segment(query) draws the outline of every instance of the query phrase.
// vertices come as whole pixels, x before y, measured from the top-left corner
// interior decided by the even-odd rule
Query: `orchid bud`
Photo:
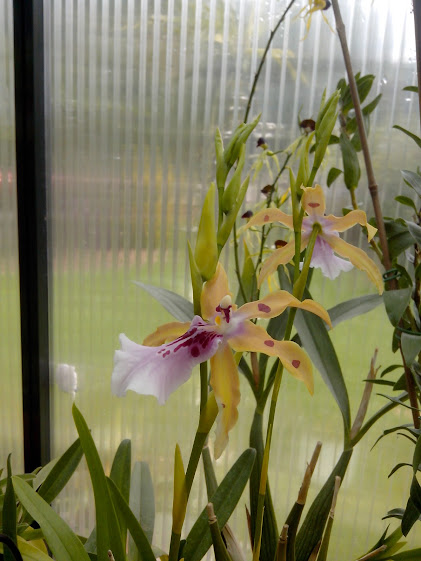
[[[215,214],[215,184],[212,183],[207,194],[203,205],[202,212],[197,235],[194,258],[201,275],[204,280],[208,280],[212,278],[215,272],[218,260],[218,252],[216,235]]]
[[[245,160],[245,143],[240,148],[239,158],[238,162],[237,167],[230,181],[223,194],[222,201],[222,212],[228,213],[236,202],[238,194],[241,184],[241,174],[244,166]]]
[[[244,145],[251,133],[257,125],[260,118],[260,113],[253,122],[247,124],[243,123],[238,126],[227,148],[224,153],[224,159],[229,171],[236,161],[239,158],[242,145]]]
[[[180,536],[185,517],[187,504],[187,494],[185,474],[181,453],[178,443],[175,449],[174,474],[174,483],[173,506],[173,518],[172,531],[176,534]]]

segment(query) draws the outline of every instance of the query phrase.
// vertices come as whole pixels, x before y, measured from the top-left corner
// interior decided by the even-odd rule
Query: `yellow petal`
[[[267,276],[274,272],[280,264],[285,264],[289,262],[293,257],[295,253],[295,246],[294,241],[291,241],[285,245],[285,246],[274,251],[271,256],[266,259],[263,263],[260,273],[258,281],[259,288]],[[300,252],[307,246],[308,240],[308,236],[306,237],[302,236]]]
[[[323,216],[325,212],[326,205],[325,204],[325,199],[323,191],[321,185],[317,185],[314,187],[309,187],[303,188],[304,193],[301,200],[301,204],[304,209],[308,215],[313,216]]]
[[[288,306],[304,309],[314,313],[320,317],[330,325],[331,325],[329,316],[325,309],[320,304],[309,299],[301,301],[288,292],[283,290],[279,290],[268,295],[262,299],[253,302],[247,303],[242,306],[235,312],[235,316],[241,315],[244,319],[259,318],[263,319],[275,317],[281,314]]]
[[[373,237],[377,231],[377,229],[370,225],[367,221],[367,217],[365,212],[361,210],[353,210],[346,215],[342,217],[338,217],[331,215],[326,216],[325,219],[333,224],[333,229],[338,232],[342,232],[357,224],[359,224],[366,227],[368,232],[368,241],[370,241]]]
[[[293,217],[287,214],[276,208],[270,208],[268,209],[264,209],[252,217],[251,218],[245,227],[246,228],[260,226],[274,222],[279,222],[287,226],[288,228],[293,229]]]
[[[383,293],[383,281],[382,276],[376,264],[368,256],[364,251],[346,242],[341,238],[334,236],[324,236],[322,233],[321,235],[329,244],[338,255],[348,258],[355,267],[366,272],[370,280],[374,283],[378,290],[380,295]]]
[[[275,356],[279,358],[287,370],[295,377],[303,381],[311,394],[314,392],[312,369],[311,362],[307,355],[296,343],[287,341],[278,341],[271,338],[263,327],[259,326],[248,321],[244,323],[241,335],[229,338],[229,344],[237,351],[243,352],[247,351],[264,353],[270,356]]]
[[[145,338],[142,345],[149,346],[160,346],[166,342],[171,341],[182,335],[187,332],[190,326],[189,322],[181,323],[183,322],[170,322],[159,327],[152,333]]]
[[[221,407],[217,420],[216,441],[215,439],[214,452],[215,458],[219,458],[228,443],[228,433],[234,426],[238,417],[237,407],[240,400],[239,381],[238,370],[231,350],[228,345],[223,345],[210,360],[211,368],[210,384],[214,392],[216,398]]]
[[[210,280],[206,282],[203,288],[201,296],[201,314],[204,320],[210,319],[214,316],[216,308],[224,296],[230,294],[228,288],[228,281],[226,273],[221,263],[218,263],[215,274]]]

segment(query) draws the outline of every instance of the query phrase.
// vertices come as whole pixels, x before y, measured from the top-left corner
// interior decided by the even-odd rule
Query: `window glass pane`
[[[2,404],[0,412],[0,426],[2,427],[0,445],[0,467],[5,467],[7,455],[12,452],[12,465],[15,472],[23,470],[22,395],[21,380],[19,286],[16,190],[15,141],[13,43],[13,17],[12,2],[7,0],[0,4],[0,177],[0,280],[1,302],[0,325],[0,368],[2,384]]]
[[[55,371],[64,372],[63,364],[74,366],[78,379],[76,402],[86,417],[108,470],[120,439],[132,438],[135,459],[150,462],[158,502],[154,543],[167,549],[171,524],[172,455],[174,443],[179,442],[185,459],[192,443],[199,396],[197,374],[161,408],[154,398],[131,394],[122,400],[111,396],[110,379],[119,332],[138,342],[171,316],[131,281],[137,280],[161,286],[189,296],[186,242],[197,226],[202,200],[214,176],[213,134],[218,125],[226,140],[244,115],[248,94],[269,34],[286,6],[285,2],[257,2],[253,0],[97,1],[50,0],[46,16],[52,175],[51,239],[53,264],[52,339]],[[374,73],[374,92],[383,94],[383,101],[371,122],[370,141],[386,214],[396,215],[393,197],[402,191],[399,168],[416,168],[416,146],[390,127],[394,124],[411,125],[417,113],[415,96],[401,90],[415,80],[413,27],[410,1],[369,2],[361,0],[343,6],[355,72]],[[317,13],[305,42],[305,22],[296,16],[305,2],[298,2],[275,38],[254,99],[252,115],[262,112],[261,121],[249,145],[248,166],[256,160],[255,139],[263,135],[273,149],[285,148],[298,134],[297,119],[315,117],[324,87],[331,93],[344,73],[337,37]],[[283,380],[278,417],[280,426],[271,463],[272,494],[282,498],[277,505],[280,524],[294,501],[307,460],[317,440],[325,444],[310,496],[314,495],[341,453],[341,420],[334,403],[318,375],[313,399],[292,378]],[[381,430],[380,424],[356,451],[341,494],[337,517],[343,533],[335,536],[333,555],[339,558],[351,548],[355,557],[379,537],[385,510],[401,505],[408,486],[408,473],[399,474],[391,484],[386,478],[404,444],[384,441],[372,455],[368,451]],[[382,365],[392,360],[390,348],[391,333],[381,308],[334,331],[351,396],[352,410],[356,411],[371,357],[377,346]],[[87,491],[88,477],[82,466],[56,506],[80,534],[89,531],[94,523],[91,495]],[[61,453],[75,437],[71,415],[72,395],[59,376],[53,390],[53,453]],[[359,272],[353,272],[333,284],[320,278],[316,295],[327,308],[347,297],[374,291]],[[244,383],[239,423],[232,435],[229,449],[216,466],[220,478],[248,443],[248,431],[253,413],[253,399]],[[328,206],[335,214],[351,202],[345,188],[339,184],[328,192]],[[204,481],[197,479],[187,522],[188,528],[204,504]],[[247,207],[262,199],[260,189],[268,182],[264,174],[249,189]],[[242,508],[232,523],[244,545],[249,542]],[[357,199],[371,209],[363,181]],[[363,244],[363,235],[351,232],[344,239]],[[373,410],[384,402],[379,396],[372,405]],[[338,151],[330,151],[334,166]],[[324,182],[330,165],[319,178]],[[359,342],[363,328],[368,332]]]

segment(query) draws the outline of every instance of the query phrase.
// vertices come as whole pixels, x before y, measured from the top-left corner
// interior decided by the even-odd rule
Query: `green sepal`
[[[204,280],[209,280],[214,276],[218,260],[218,252],[216,236],[215,211],[215,194],[216,190],[214,182],[212,183],[205,198],[203,206],[197,234],[196,243],[194,254],[196,264]]]
[[[300,153],[300,161],[295,184],[295,190],[297,191],[302,186],[308,186],[309,174],[310,174],[309,163],[309,150],[315,134],[313,131],[308,137],[305,143],[301,146]]]
[[[224,153],[224,160],[227,166],[229,171],[239,156],[242,145],[246,142],[251,133],[257,125],[259,121],[261,115],[259,114],[251,123],[247,124],[243,123],[238,126],[226,149]]]
[[[228,169],[224,159],[224,151],[223,140],[219,128],[217,128],[215,134],[215,141],[216,163],[216,182],[218,190],[218,193],[222,194],[224,189],[226,178],[228,174]]]

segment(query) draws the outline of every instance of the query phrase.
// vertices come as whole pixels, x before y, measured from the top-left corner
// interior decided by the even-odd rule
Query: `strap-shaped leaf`
[[[419,148],[421,148],[421,140],[418,136],[404,128],[398,125],[394,125],[393,128],[397,129],[403,132],[408,136],[415,141]]]
[[[380,305],[382,301],[382,297],[378,294],[370,294],[345,301],[329,309],[328,311],[333,327],[344,321],[368,312]]]
[[[401,174],[404,180],[409,186],[415,190],[419,197],[421,197],[421,177],[419,174],[409,170],[401,170]]]
[[[136,462],[134,466],[131,478],[130,498],[129,502],[130,508],[135,515],[143,530],[150,544],[152,543],[155,517],[155,504],[153,484],[149,467],[146,462]],[[129,538],[129,551],[132,552],[132,540]],[[129,557],[137,561],[134,554]]]
[[[110,477],[116,485],[127,502],[129,501],[130,489],[131,463],[131,441],[128,439],[124,439],[120,444],[115,454],[110,473]],[[124,521],[120,520],[120,526],[122,541],[125,545],[127,537],[127,530]]]
[[[8,455],[7,462],[7,483],[2,512],[3,533],[11,539],[16,546],[17,544],[16,512],[16,499],[12,481],[11,458],[11,454]],[[14,561],[15,558],[11,550],[6,546],[4,549],[4,561]]]
[[[190,301],[179,295],[169,290],[144,283],[140,281],[134,281],[135,284],[145,290],[154,298],[177,320],[183,322],[191,321],[194,318],[193,305]]]
[[[349,431],[350,427],[350,408],[347,390],[337,355],[324,323],[319,317],[311,313],[300,310],[297,310],[295,321],[295,325],[301,341],[305,350],[320,373],[323,379],[333,396],[341,412],[343,419],[345,431]]]
[[[155,556],[146,536],[132,511],[115,484],[110,478],[107,478],[107,484],[111,494],[114,503],[120,515],[124,521],[137,548],[138,554],[138,558],[142,561],[155,561]]]
[[[32,488],[32,487],[19,478],[15,476],[12,479],[15,492],[24,507],[39,524],[43,532],[45,539],[55,558],[61,561],[90,561],[88,554],[85,551],[81,542],[66,523]]]
[[[403,514],[401,525],[402,532],[404,536],[407,536],[412,527],[415,523],[420,517],[420,512],[414,503],[410,495],[408,499],[407,504],[405,510]]]
[[[109,490],[103,467],[96,447],[89,429],[85,420],[74,403],[72,409],[73,416],[90,474],[94,494],[96,515],[96,532],[97,554],[98,561],[110,561],[107,554],[108,550],[112,551],[116,559],[125,559],[125,554],[121,538],[119,524]]]
[[[243,453],[237,460],[225,477],[210,501],[214,506],[215,513],[221,528],[225,525],[238,502],[247,483],[253,466],[256,454],[255,449],[247,449]],[[205,508],[188,534],[182,555],[186,561],[200,561],[205,555],[212,543],[207,513]]]

